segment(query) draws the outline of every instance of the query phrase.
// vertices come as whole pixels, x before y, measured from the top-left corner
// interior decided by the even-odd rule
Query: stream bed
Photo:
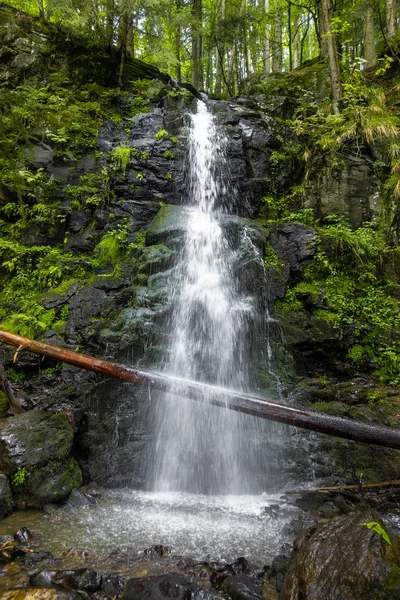
[[[176,493],[155,493],[127,490],[103,491],[96,504],[89,508],[72,508],[65,506],[48,515],[38,511],[29,510],[16,512],[0,522],[0,535],[13,534],[23,526],[28,528],[33,534],[33,545],[42,551],[51,552],[46,565],[49,569],[56,563],[57,568],[69,568],[75,557],[85,558],[85,566],[105,571],[128,569],[144,559],[146,549],[157,544],[170,548],[169,553],[173,558],[177,556],[190,557],[196,561],[232,561],[241,556],[261,567],[269,563],[278,552],[282,544],[291,539],[286,524],[298,515],[298,509],[281,495],[237,496],[212,496]],[[10,573],[3,572],[0,582],[0,588],[13,582]]]

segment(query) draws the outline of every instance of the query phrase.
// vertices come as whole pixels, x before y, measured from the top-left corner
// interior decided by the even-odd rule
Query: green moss
[[[125,174],[127,167],[130,162],[131,155],[136,149],[129,147],[118,146],[111,151],[110,155],[114,165],[117,170],[121,170]]]
[[[9,405],[8,399],[6,395],[3,391],[0,390],[0,418],[4,418],[8,415]]]
[[[156,141],[159,141],[167,137],[168,137],[168,132],[164,129],[162,129],[158,131],[155,136]]]

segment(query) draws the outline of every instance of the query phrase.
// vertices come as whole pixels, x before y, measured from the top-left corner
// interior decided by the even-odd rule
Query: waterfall
[[[235,269],[238,256],[237,247],[229,241],[229,228],[223,227],[224,217],[234,203],[234,192],[224,180],[228,168],[226,154],[227,138],[217,129],[214,118],[203,101],[198,101],[197,112],[190,116],[188,192],[190,207],[188,211],[184,241],[171,283],[170,300],[172,310],[166,326],[166,333],[171,341],[163,368],[168,374],[249,392],[256,387],[257,336],[262,346],[265,327],[257,298],[242,290]],[[157,440],[149,487],[157,491],[181,491],[197,493],[244,493],[254,489],[265,490],[266,462],[260,451],[260,428],[269,427],[245,415],[240,415],[204,404],[179,399],[173,394],[178,384],[172,382],[170,392],[158,402],[155,416]],[[247,250],[253,253],[254,245]]]

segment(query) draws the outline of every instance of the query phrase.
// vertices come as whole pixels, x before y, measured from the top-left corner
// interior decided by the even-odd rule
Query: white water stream
[[[227,387],[240,391],[248,391],[257,387],[253,352],[249,356],[249,347],[265,342],[264,317],[257,314],[257,300],[246,291],[240,290],[240,282],[233,270],[238,250],[230,242],[228,231],[221,225],[221,217],[232,208],[235,192],[226,180],[227,167],[226,150],[227,141],[222,132],[217,130],[215,119],[204,102],[198,101],[197,112],[190,116],[188,194],[190,205],[183,244],[171,286],[170,304],[174,307],[165,328],[171,340],[164,368],[168,374]],[[176,399],[173,395],[177,390],[171,383],[171,395],[165,395],[159,402],[155,412],[157,445],[149,465],[149,487],[156,491],[165,491],[216,494],[248,493],[265,489],[268,458],[262,455],[260,434],[270,426],[258,423],[256,419],[194,402]],[[183,398],[185,394],[181,386],[179,390]]]
[[[264,363],[273,381],[277,379],[270,362],[272,350],[267,336],[270,323],[264,290],[252,285],[251,291],[239,279],[255,260],[263,273],[262,252],[253,242],[245,225],[239,233],[236,220],[234,235],[224,225],[224,218],[233,211],[235,193],[224,178],[229,171],[226,155],[227,141],[204,103],[199,101],[196,113],[191,116],[188,188],[189,208],[185,235],[171,282],[170,298],[171,314],[161,334],[171,339],[162,369],[173,377],[171,393],[150,402],[155,407],[152,419],[156,435],[147,459],[147,491],[122,490],[108,491],[96,507],[88,509],[63,509],[50,516],[37,516],[31,524],[27,518],[22,522],[35,532],[41,547],[57,554],[72,547],[88,551],[89,557],[101,562],[117,547],[129,546],[138,552],[154,544],[169,545],[174,553],[200,557],[206,554],[229,560],[242,555],[262,565],[274,556],[285,539],[284,525],[297,511],[281,496],[264,494],[272,488],[268,465],[274,461],[275,478],[280,469],[272,440],[279,427],[252,417],[174,396],[181,377],[246,392],[259,392],[257,361]],[[17,525],[13,516],[2,524],[12,531]],[[117,429],[113,440],[118,446],[120,442]],[[113,417],[118,426],[118,411]]]

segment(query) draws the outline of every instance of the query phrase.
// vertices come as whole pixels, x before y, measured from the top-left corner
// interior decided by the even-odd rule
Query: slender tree
[[[342,98],[342,92],[340,70],[339,62],[337,38],[332,26],[332,17],[333,9],[330,0],[320,0],[320,22],[321,38],[325,40],[328,59],[331,86],[332,104],[334,112],[339,114],[340,110],[340,102]]]
[[[377,57],[375,48],[374,25],[374,21],[373,8],[370,1],[367,1],[365,9],[364,24],[364,58],[366,62],[365,64],[367,69],[372,68],[376,65]]]

